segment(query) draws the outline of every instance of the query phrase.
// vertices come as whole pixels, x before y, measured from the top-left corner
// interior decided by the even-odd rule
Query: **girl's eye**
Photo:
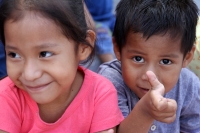
[[[53,53],[51,52],[44,51],[42,52],[41,52],[39,57],[49,57],[53,55]]]
[[[20,58],[20,55],[16,54],[18,53],[11,52],[7,54],[9,55],[8,56],[12,58]]]
[[[169,65],[173,62],[168,59],[162,59],[160,62],[160,64]]]
[[[132,59],[136,62],[143,63],[144,61],[144,59],[143,58],[139,56],[136,56]]]

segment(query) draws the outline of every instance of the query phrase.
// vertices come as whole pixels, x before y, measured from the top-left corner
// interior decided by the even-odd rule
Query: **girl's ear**
[[[194,45],[191,50],[191,51],[187,53],[183,61],[183,65],[182,66],[183,68],[188,66],[188,64],[192,61],[194,54],[194,52],[196,48],[196,46]]]
[[[79,47],[79,59],[82,61],[88,58],[88,57],[91,53],[94,48],[95,44],[96,36],[95,32],[92,30],[88,30],[87,33],[86,40],[91,46],[91,47],[85,44],[80,44]]]
[[[120,61],[121,60],[121,56],[119,48],[116,43],[116,41],[114,37],[113,36],[112,40],[114,47],[114,51],[116,58]]]

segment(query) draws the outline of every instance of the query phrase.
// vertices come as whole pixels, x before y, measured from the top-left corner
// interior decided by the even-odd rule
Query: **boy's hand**
[[[176,117],[177,104],[175,100],[171,99],[168,99],[163,97],[165,90],[164,85],[160,83],[156,77],[156,75],[151,71],[147,71],[146,74],[148,78],[149,82],[151,86],[151,90],[144,96],[145,99],[142,98],[142,99],[147,101],[144,101],[148,103],[148,105],[145,110],[146,110],[149,115],[154,119],[161,122],[170,123],[174,121]]]

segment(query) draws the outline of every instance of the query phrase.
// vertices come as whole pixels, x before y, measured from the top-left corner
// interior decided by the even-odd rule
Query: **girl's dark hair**
[[[5,45],[4,28],[4,24],[6,20],[11,19],[14,21],[17,21],[21,19],[24,15],[26,11],[31,11],[36,12],[42,15],[48,19],[52,20],[59,26],[63,33],[67,38],[71,39],[77,44],[75,48],[76,52],[79,44],[81,43],[90,46],[92,50],[93,48],[91,44],[88,42],[86,40],[87,33],[88,27],[86,23],[84,11],[83,2],[82,0],[2,0],[0,7],[0,39]],[[90,61],[88,60],[93,59],[94,51],[93,49],[92,51],[92,52],[88,58],[85,62]]]
[[[181,39],[181,51],[185,55],[191,50],[194,44],[196,37],[196,28],[198,17],[198,9],[193,0],[121,0],[118,5],[116,9],[116,22],[114,30],[113,35],[120,50],[120,52],[126,42],[126,37],[130,32],[135,33],[142,33],[143,37],[147,38],[147,39],[153,35],[165,35],[166,33],[170,35],[170,37],[176,39],[176,38]]]

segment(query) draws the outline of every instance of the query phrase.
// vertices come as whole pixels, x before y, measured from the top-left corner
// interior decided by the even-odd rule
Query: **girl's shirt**
[[[28,94],[24,91],[16,87],[12,81],[8,77],[0,81],[0,103],[1,107],[0,112],[0,129],[11,133],[16,132],[27,132],[31,133],[40,132],[44,132],[53,133],[57,132],[61,133],[63,132],[74,133],[82,133],[95,132],[105,130],[113,127],[119,124],[123,119],[122,114],[117,104],[117,94],[115,89],[111,82],[101,76],[94,73],[89,70],[83,70],[82,68],[78,68],[84,72],[84,80],[81,88],[79,92],[72,102],[68,107],[64,113],[61,118],[54,123],[47,123],[41,120],[39,114],[39,110],[36,102],[32,100]]]

